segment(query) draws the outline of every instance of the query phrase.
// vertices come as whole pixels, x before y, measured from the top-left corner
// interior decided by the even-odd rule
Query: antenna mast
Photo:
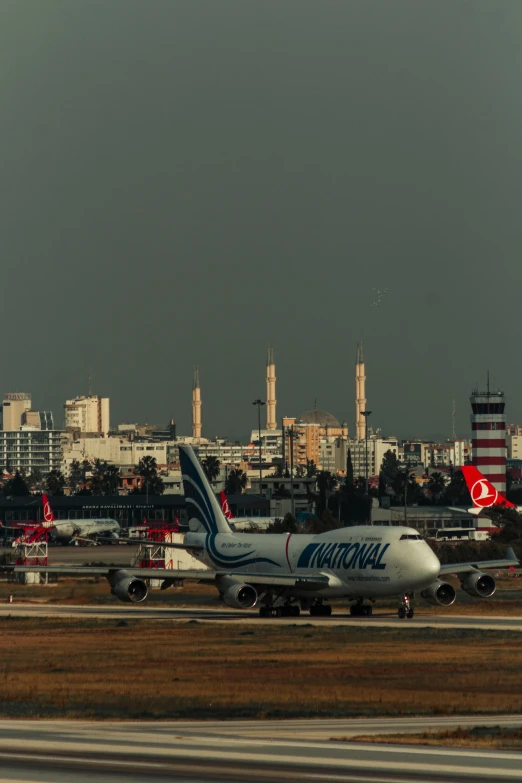
[[[457,439],[456,432],[456,404],[455,397],[452,401],[452,438],[454,441]]]

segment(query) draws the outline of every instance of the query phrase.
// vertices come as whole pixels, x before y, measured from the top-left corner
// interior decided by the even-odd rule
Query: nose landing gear
[[[401,620],[405,618],[412,619],[414,616],[414,610],[413,606],[411,602],[412,596],[406,592],[402,598],[401,604],[398,609],[398,616]]]

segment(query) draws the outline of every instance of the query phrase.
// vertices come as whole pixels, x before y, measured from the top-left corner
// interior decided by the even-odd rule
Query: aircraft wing
[[[69,566],[65,565],[49,566],[9,566],[3,566],[3,569],[19,573],[29,572],[50,573],[65,576],[87,577],[92,576],[111,576],[120,571],[129,576],[139,577],[145,579],[162,579],[170,581],[178,581],[187,580],[214,583],[218,577],[233,577],[239,582],[255,586],[291,587],[311,591],[319,590],[332,585],[338,586],[339,581],[334,575],[320,574],[302,575],[245,574],[223,571],[213,571],[209,569],[185,570],[153,568],[141,568],[121,566]]]
[[[507,568],[519,565],[519,562],[512,548],[508,546],[506,553],[506,559],[482,561],[477,561],[466,563],[458,563],[448,564],[441,566],[439,575],[461,574],[485,569],[502,568]]]
[[[173,543],[149,539],[133,539],[96,536],[96,540],[89,537],[76,536],[73,538],[80,540],[91,542],[105,541],[112,544],[123,545],[135,545],[148,544],[189,551],[201,551],[204,547],[200,545],[188,545],[181,543]]]

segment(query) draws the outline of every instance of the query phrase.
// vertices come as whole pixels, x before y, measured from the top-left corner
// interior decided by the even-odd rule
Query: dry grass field
[[[65,717],[108,719],[331,717],[424,714],[519,712],[522,706],[522,647],[518,633],[461,630],[409,629],[406,643],[402,631],[343,626],[264,625],[257,627],[177,622],[40,619],[5,618],[0,620],[0,717]]]
[[[426,732],[415,734],[365,735],[347,738],[332,738],[332,741],[365,742],[373,742],[381,744],[396,744],[453,747],[496,750],[522,750],[522,731],[518,729],[502,729],[498,727],[482,727],[469,730],[460,728],[454,730]]]

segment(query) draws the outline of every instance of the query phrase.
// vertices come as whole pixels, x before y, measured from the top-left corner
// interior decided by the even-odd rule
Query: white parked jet
[[[183,544],[171,545],[189,550],[211,569],[191,570],[56,566],[47,568],[41,567],[14,566],[15,571],[47,571],[71,575],[106,575],[114,595],[124,601],[141,602],[147,597],[147,578],[162,578],[164,589],[179,580],[188,579],[214,583],[224,603],[237,609],[249,609],[259,604],[261,616],[297,616],[301,609],[309,610],[311,615],[331,615],[328,599],[345,597],[353,601],[352,615],[370,615],[373,609],[363,601],[398,596],[399,602],[398,617],[413,617],[412,599],[416,591],[431,604],[446,606],[453,604],[456,596],[454,586],[439,579],[447,574],[458,574],[463,590],[474,596],[487,598],[495,592],[495,581],[491,575],[481,572],[480,568],[500,568],[519,564],[511,550],[507,550],[507,559],[441,566],[438,559],[416,530],[405,527],[350,527],[316,535],[246,534],[232,531],[191,447],[180,446],[180,457],[186,502],[190,513],[189,532],[185,535]]]
[[[44,519],[42,523],[42,527],[48,529],[52,537],[62,541],[69,542],[75,538],[87,538],[101,534],[110,534],[111,538],[116,539],[119,537],[120,529],[119,523],[115,520],[107,518],[96,519],[56,520],[47,495],[43,493],[42,498],[43,511]]]

